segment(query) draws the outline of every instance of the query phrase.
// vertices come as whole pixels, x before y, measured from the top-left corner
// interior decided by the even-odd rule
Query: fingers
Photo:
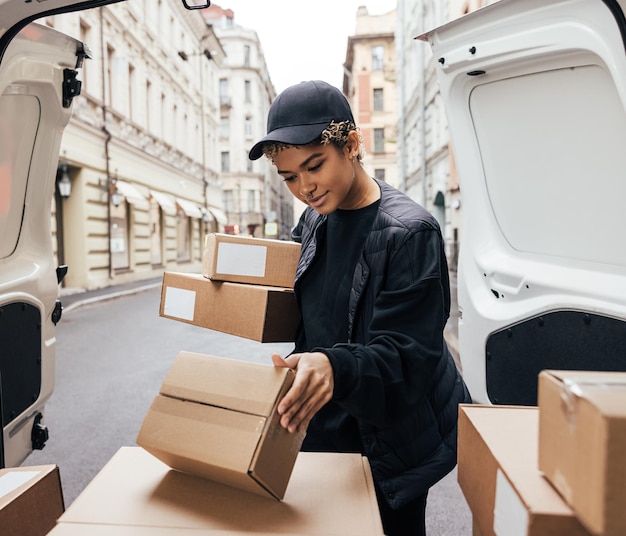
[[[296,377],[292,386],[278,405],[278,411],[281,415],[281,425],[291,432],[304,431],[313,417],[332,397],[334,382],[332,367],[326,355],[320,352],[312,353],[296,354],[289,357],[290,361],[295,361]],[[274,361],[274,355],[273,360],[276,366],[278,360]]]

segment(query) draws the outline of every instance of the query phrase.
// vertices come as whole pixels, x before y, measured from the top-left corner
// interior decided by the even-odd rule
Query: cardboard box
[[[234,282],[292,288],[294,283],[295,275],[301,247],[298,242],[255,238],[216,233],[206,234],[202,265],[202,274],[209,279]]]
[[[539,410],[535,407],[461,405],[459,415],[458,458],[458,481],[473,515],[474,533],[483,536],[562,536],[590,536],[586,530],[577,519],[572,510],[543,476],[537,467]]]
[[[181,351],[176,358],[143,422],[136,443],[173,468],[265,496],[282,499],[305,433],[291,434],[280,425],[276,407],[293,382],[294,372],[290,369]]]
[[[76,524],[107,525],[119,530],[115,535],[143,536],[142,532],[124,531],[124,528],[156,527],[178,530],[181,535],[195,536],[193,531],[198,530],[205,534],[323,535],[337,535],[382,536],[383,532],[368,461],[358,454],[320,453],[303,452],[298,456],[290,483],[283,501],[273,500],[176,471],[170,471],[167,466],[138,447],[122,447],[64,513],[59,522],[65,525]],[[53,536],[76,536],[75,532],[53,532]],[[109,536],[107,532],[99,533],[86,530],[82,533],[97,536]],[[169,536],[169,532],[154,532]]]
[[[64,504],[58,467],[54,465],[37,466],[0,469],[0,531],[3,535],[38,536],[47,534],[55,525],[57,519],[63,514]]]
[[[626,373],[608,372],[542,371],[539,376],[539,398],[540,423],[539,442],[539,468],[572,507],[581,521],[591,532],[608,536],[626,534],[626,416]]]
[[[293,342],[300,317],[293,289],[248,284],[212,281],[198,274],[166,272],[163,277],[160,310],[160,316],[265,343],[270,342]]]

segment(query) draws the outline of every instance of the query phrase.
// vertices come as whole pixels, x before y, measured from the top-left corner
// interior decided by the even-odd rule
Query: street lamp
[[[68,169],[68,165],[66,162],[62,162],[59,168],[60,170],[60,178],[57,184],[58,191],[60,196],[64,199],[66,199],[70,197],[72,185],[69,176]]]

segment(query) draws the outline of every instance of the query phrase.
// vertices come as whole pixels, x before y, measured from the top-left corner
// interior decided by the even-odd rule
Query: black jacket
[[[334,401],[357,419],[364,453],[369,459],[375,481],[392,508],[399,508],[422,494],[455,467],[458,403],[470,402],[470,396],[445,343],[443,332],[450,310],[450,294],[447,264],[440,229],[432,215],[405,195],[383,182],[377,181],[381,190],[380,205],[354,273],[348,313],[348,341],[323,350],[332,362],[335,381]],[[318,233],[326,221],[326,217],[307,207],[291,237],[303,245],[293,288],[298,296],[301,277],[316,255]],[[296,339],[296,352],[312,350],[300,346],[301,336]]]

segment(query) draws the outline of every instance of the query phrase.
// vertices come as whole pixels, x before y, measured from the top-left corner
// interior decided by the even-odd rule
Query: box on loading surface
[[[176,358],[143,422],[136,443],[173,468],[251,492],[279,499],[283,498],[304,434],[291,434],[280,425],[276,406],[292,384],[295,373],[290,369],[181,351]]]
[[[56,465],[44,465],[38,466],[0,469],[0,531],[1,535],[40,536],[45,535],[54,528],[56,521],[62,514],[64,510],[64,504],[60,479],[59,470]]]
[[[368,460],[359,454],[302,452],[298,457],[284,500],[278,501],[169,469],[165,464],[138,447],[123,447],[116,453],[66,511],[51,536],[149,536],[212,535],[305,535],[309,536],[336,535],[382,536],[383,532]],[[78,526],[82,532],[73,529]]]
[[[458,481],[472,513],[476,531],[482,536],[589,536],[589,532],[582,526],[571,509],[539,471],[537,462],[539,413],[536,407],[461,405],[459,409],[458,452]]]
[[[294,280],[301,247],[299,243],[287,241],[238,236],[218,233],[211,233],[205,236],[205,244],[202,263],[202,274],[209,279],[215,280],[293,288]]]
[[[165,272],[163,278],[160,308],[160,315],[172,319],[261,342],[293,342],[300,317],[293,289],[277,287],[227,282],[212,281],[199,274]]]
[[[626,530],[626,372],[598,372],[545,370],[539,374],[539,405],[540,421],[539,444],[539,468],[575,511],[578,517],[591,532],[608,536],[624,536]]]

